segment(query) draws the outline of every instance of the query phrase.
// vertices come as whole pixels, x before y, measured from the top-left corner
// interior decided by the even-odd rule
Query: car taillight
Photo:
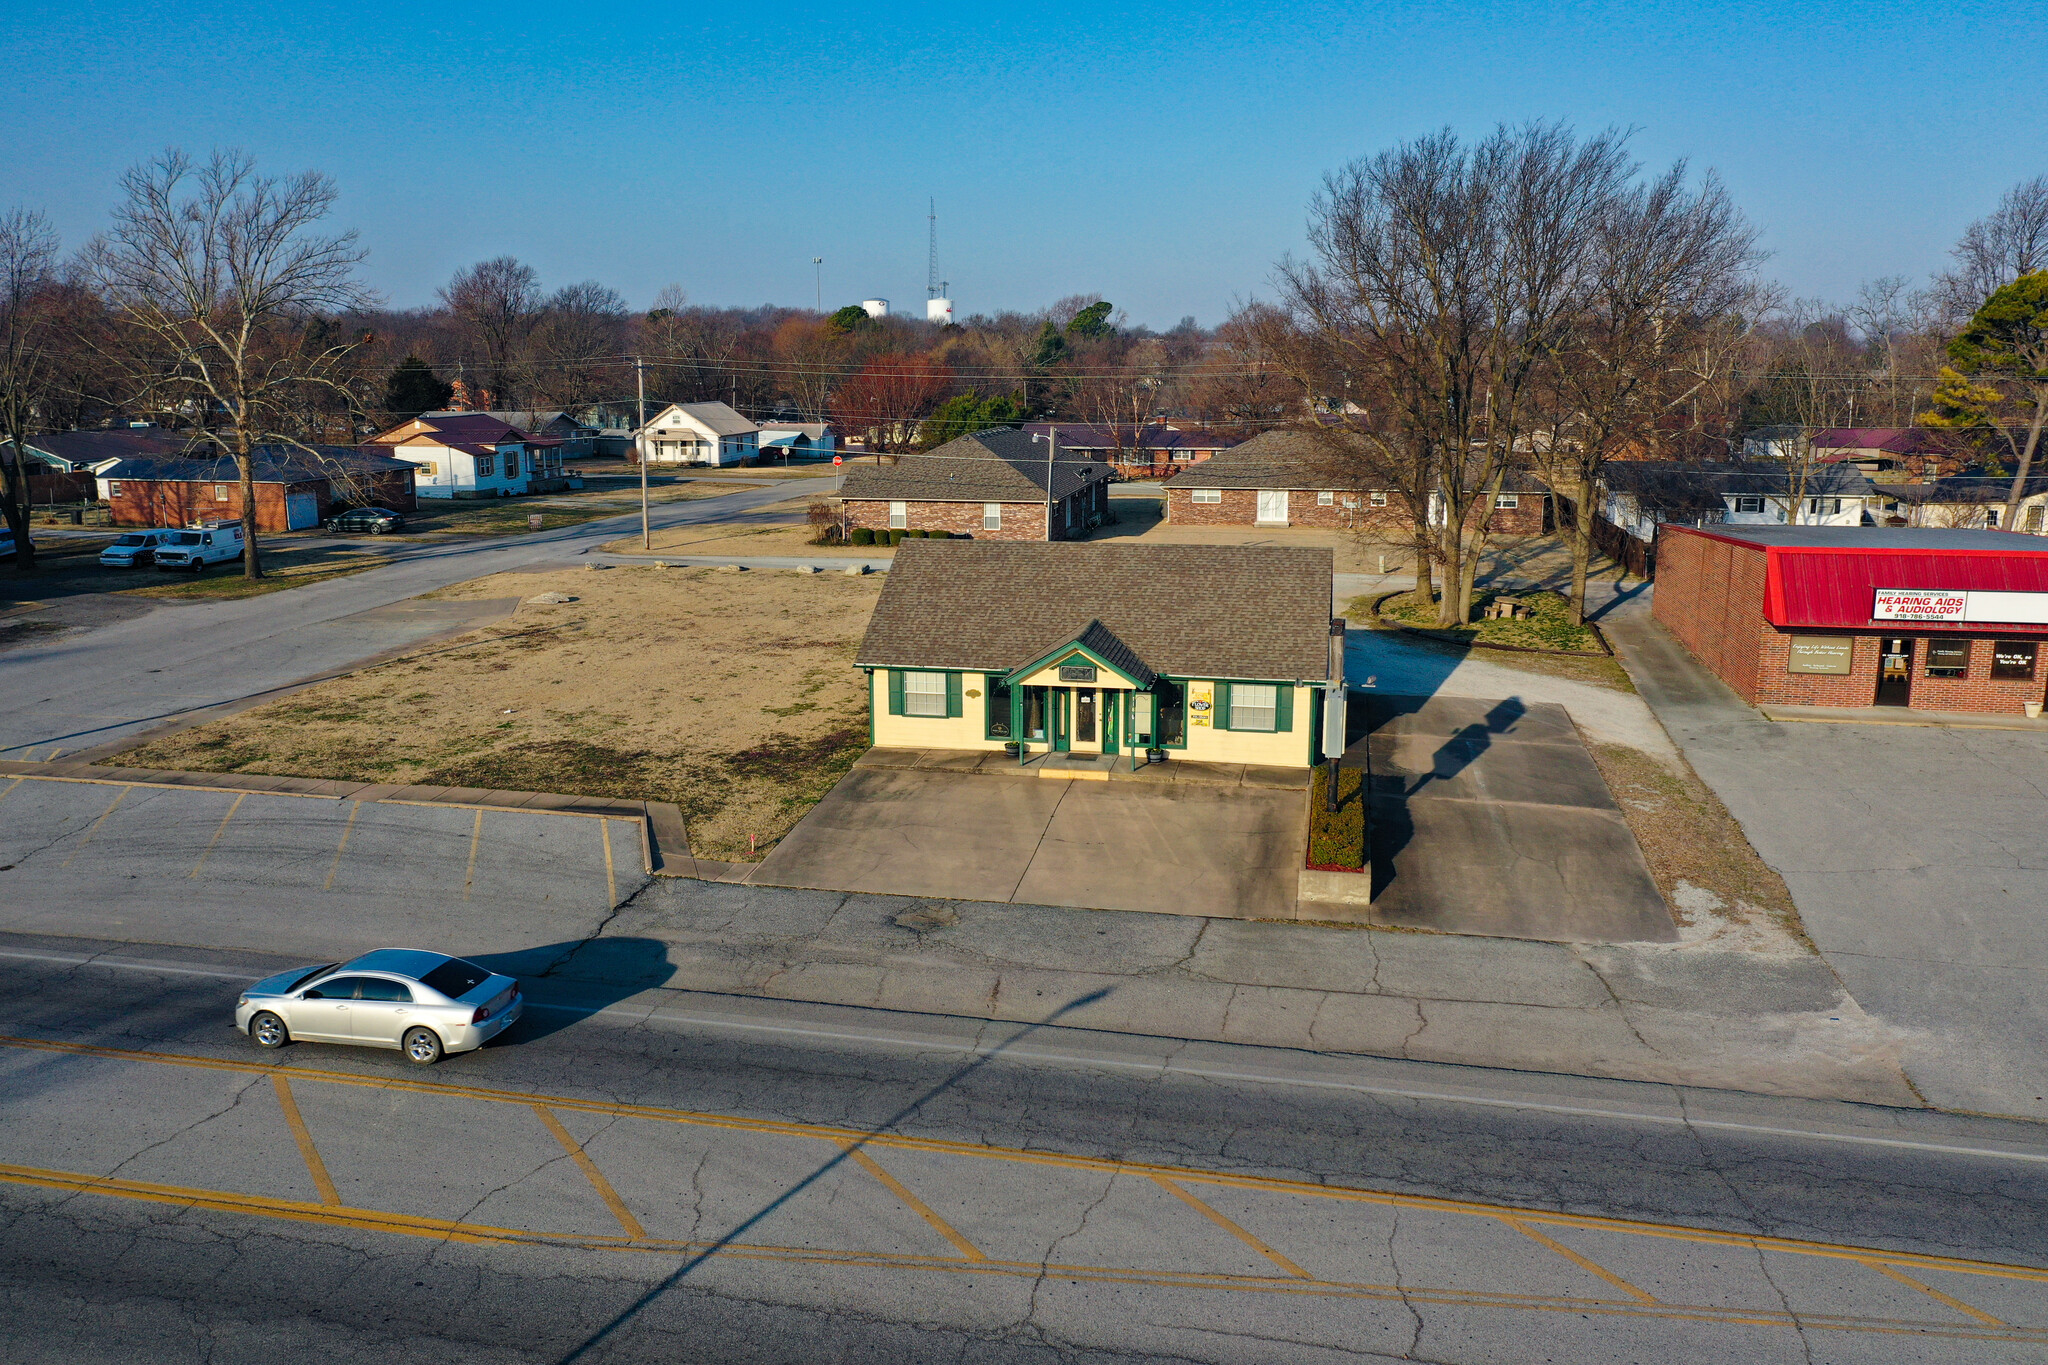
[[[488,1006],[480,1006],[474,1011],[471,1022],[473,1025],[480,1024],[485,1021],[490,1012]]]

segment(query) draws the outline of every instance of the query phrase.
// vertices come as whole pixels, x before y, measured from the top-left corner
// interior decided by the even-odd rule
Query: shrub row
[[[1328,870],[1362,870],[1365,862],[1366,824],[1362,769],[1340,768],[1338,784],[1338,809],[1334,812],[1326,811],[1328,772],[1327,764],[1319,764],[1313,771],[1311,796],[1310,841],[1307,860],[1309,866]]]
[[[970,539],[966,533],[954,533],[943,530],[907,530],[899,528],[894,529],[874,530],[867,528],[857,528],[852,531],[850,543],[854,545],[897,545],[907,538],[953,539]]]

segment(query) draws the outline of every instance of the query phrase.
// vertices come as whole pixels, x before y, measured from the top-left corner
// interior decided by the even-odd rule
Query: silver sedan
[[[411,949],[379,949],[346,962],[280,973],[254,984],[237,999],[234,1025],[263,1048],[274,1049],[299,1040],[399,1049],[411,1063],[430,1066],[445,1054],[474,1050],[518,1020],[525,1004],[517,980],[445,954]]]

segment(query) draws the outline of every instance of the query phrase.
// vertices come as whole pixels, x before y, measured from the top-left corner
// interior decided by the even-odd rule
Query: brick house
[[[951,440],[926,454],[902,456],[894,466],[855,466],[848,470],[840,491],[847,529],[942,530],[980,540],[1039,541],[1080,539],[1108,515],[1108,488],[1114,477],[1107,463],[1062,451],[1049,461],[1047,444],[1016,428],[993,428]]]
[[[1989,530],[1869,527],[1745,526],[1684,527],[1665,523],[1658,532],[1658,574],[1653,613],[1697,659],[1752,704],[1839,707],[1895,706],[1926,710],[2019,713],[2043,700],[2048,648],[2048,545],[2037,538]]]
[[[1062,450],[1107,462],[1124,479],[1161,478],[1239,445],[1243,439],[1201,429],[1179,429],[1160,422],[1142,425],[1034,423],[1026,423],[1023,429],[1035,436],[1056,432]]]
[[[254,454],[257,531],[278,532],[315,527],[332,511],[350,505],[375,505],[402,512],[416,510],[413,463],[347,447],[317,446],[308,451],[263,446]],[[149,527],[179,527],[205,520],[241,518],[244,509],[236,460],[223,454],[182,457],[128,459],[101,473],[114,525]]]
[[[1147,754],[1188,761],[1308,767],[1318,754],[1322,693],[1331,686],[1330,609],[1333,558],[1329,548],[1301,547],[959,542],[912,540],[900,547],[854,662],[868,674],[871,738],[877,747],[998,751],[1018,745],[1020,759],[1052,752],[1142,762]]]
[[[1177,525],[1217,525],[1367,530],[1405,533],[1414,526],[1406,495],[1396,490],[1331,487],[1345,480],[1332,471],[1326,449],[1310,434],[1272,430],[1174,474],[1165,484],[1167,522]],[[1501,535],[1537,535],[1549,527],[1549,490],[1528,473],[1511,470],[1487,512],[1489,532]],[[1441,497],[1431,494],[1430,522],[1440,524],[1443,516]]]

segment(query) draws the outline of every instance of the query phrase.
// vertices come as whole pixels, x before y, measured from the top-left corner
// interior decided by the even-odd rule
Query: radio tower
[[[929,201],[928,218],[928,247],[927,320],[944,324],[952,323],[952,301],[946,297],[948,282],[940,280],[937,256],[935,198]]]

